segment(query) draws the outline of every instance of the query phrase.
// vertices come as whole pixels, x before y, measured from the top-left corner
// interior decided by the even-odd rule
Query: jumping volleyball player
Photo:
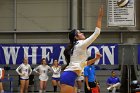
[[[99,36],[101,28],[101,24],[103,13],[103,5],[100,9],[98,17],[97,24],[95,30],[95,31],[91,36],[86,39],[85,38],[84,34],[80,32],[81,31],[75,29],[70,32],[69,35],[70,43],[66,49],[65,48],[64,54],[66,58],[66,60],[68,64],[68,65],[64,71],[61,75],[60,79],[61,87],[61,91],[59,92],[64,93],[74,93],[74,89],[75,81],[78,76],[80,76],[82,70],[84,66],[82,68],[82,65],[85,61],[86,63],[87,56],[88,58],[87,51],[87,47]],[[92,64],[93,63],[97,60],[100,59],[100,58],[102,55],[98,53],[97,52],[95,58],[89,61],[88,64]]]
[[[32,72],[31,66],[28,64],[28,59],[26,58],[24,58],[23,62],[16,70],[17,72],[20,76],[20,93],[28,93],[29,77]]]

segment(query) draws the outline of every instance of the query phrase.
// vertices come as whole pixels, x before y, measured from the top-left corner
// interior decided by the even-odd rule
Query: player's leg
[[[39,93],[43,93],[43,81],[40,80],[40,88]]]
[[[25,80],[25,88],[24,86],[25,90],[25,93],[29,93],[28,92],[29,80]]]
[[[64,84],[61,84],[61,89],[60,93],[74,93],[74,87]]]
[[[0,80],[0,93],[4,93],[2,82]]]
[[[57,90],[57,82],[53,77],[52,79],[52,83],[54,90],[55,93]]]
[[[47,85],[47,81],[43,81],[43,92],[45,93],[46,91]]]
[[[20,80],[20,93],[24,93],[25,84],[25,80]]]

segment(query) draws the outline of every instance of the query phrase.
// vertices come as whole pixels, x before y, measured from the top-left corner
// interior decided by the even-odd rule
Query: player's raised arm
[[[99,12],[96,25],[95,31],[91,36],[84,40],[81,46],[84,48],[87,48],[90,44],[94,42],[99,35],[101,30],[102,19],[103,15],[103,6],[101,6],[99,10]]]
[[[101,29],[102,22],[103,12],[103,5],[102,5],[99,10],[98,19],[97,20],[96,27],[100,28]]]

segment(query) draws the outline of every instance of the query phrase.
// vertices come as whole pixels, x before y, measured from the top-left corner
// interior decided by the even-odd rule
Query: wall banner
[[[48,64],[52,64],[55,59],[57,59],[58,60],[60,64],[66,64],[65,57],[63,54],[64,51],[67,44],[0,44],[0,64],[21,64],[23,60],[24,57],[28,57],[28,60],[29,64],[40,64],[40,60],[43,58],[46,58],[48,63]],[[88,52],[89,56],[91,56],[95,57],[95,52],[99,52],[98,51],[104,56],[94,64],[109,64],[113,65],[114,64],[118,64],[118,45],[116,44],[101,44],[99,45],[92,45],[88,47]]]

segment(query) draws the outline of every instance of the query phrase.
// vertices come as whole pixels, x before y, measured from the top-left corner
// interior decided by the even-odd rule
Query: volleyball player
[[[60,67],[57,60],[54,60],[53,64],[51,68],[52,68],[53,75],[52,76],[52,83],[54,90],[54,92],[57,92],[57,84],[60,88],[60,77],[61,69],[61,65]]]
[[[78,76],[80,76],[82,70],[84,66],[81,65],[85,62],[86,62],[87,56],[88,58],[87,51],[87,47],[99,36],[101,28],[101,24],[103,13],[103,7],[101,7],[99,13],[97,23],[95,30],[95,31],[91,36],[86,39],[85,38],[84,34],[80,32],[81,31],[75,29],[70,32],[69,35],[70,44],[67,46],[64,52],[64,54],[66,58],[67,64],[68,62],[67,66],[68,65],[65,69],[63,73],[62,73],[60,78],[61,88],[61,93],[74,93],[74,89],[75,81]],[[97,53],[96,54],[95,58],[89,61],[90,64],[94,63],[96,60],[100,59],[101,55],[102,54]]]
[[[2,68],[0,68],[0,93],[4,93],[3,85],[2,84],[2,80],[4,77],[4,73]]]
[[[41,65],[37,66],[33,71],[35,71],[39,76],[40,84],[40,88],[39,93],[45,93],[46,91],[46,86],[48,78],[48,74],[47,76],[49,69],[50,71],[50,67],[48,66],[45,58],[42,58],[41,61]]]
[[[29,80],[29,76],[32,72],[31,66],[28,64],[28,58],[25,57],[22,64],[16,69],[16,71],[20,76],[20,93],[28,93]]]

